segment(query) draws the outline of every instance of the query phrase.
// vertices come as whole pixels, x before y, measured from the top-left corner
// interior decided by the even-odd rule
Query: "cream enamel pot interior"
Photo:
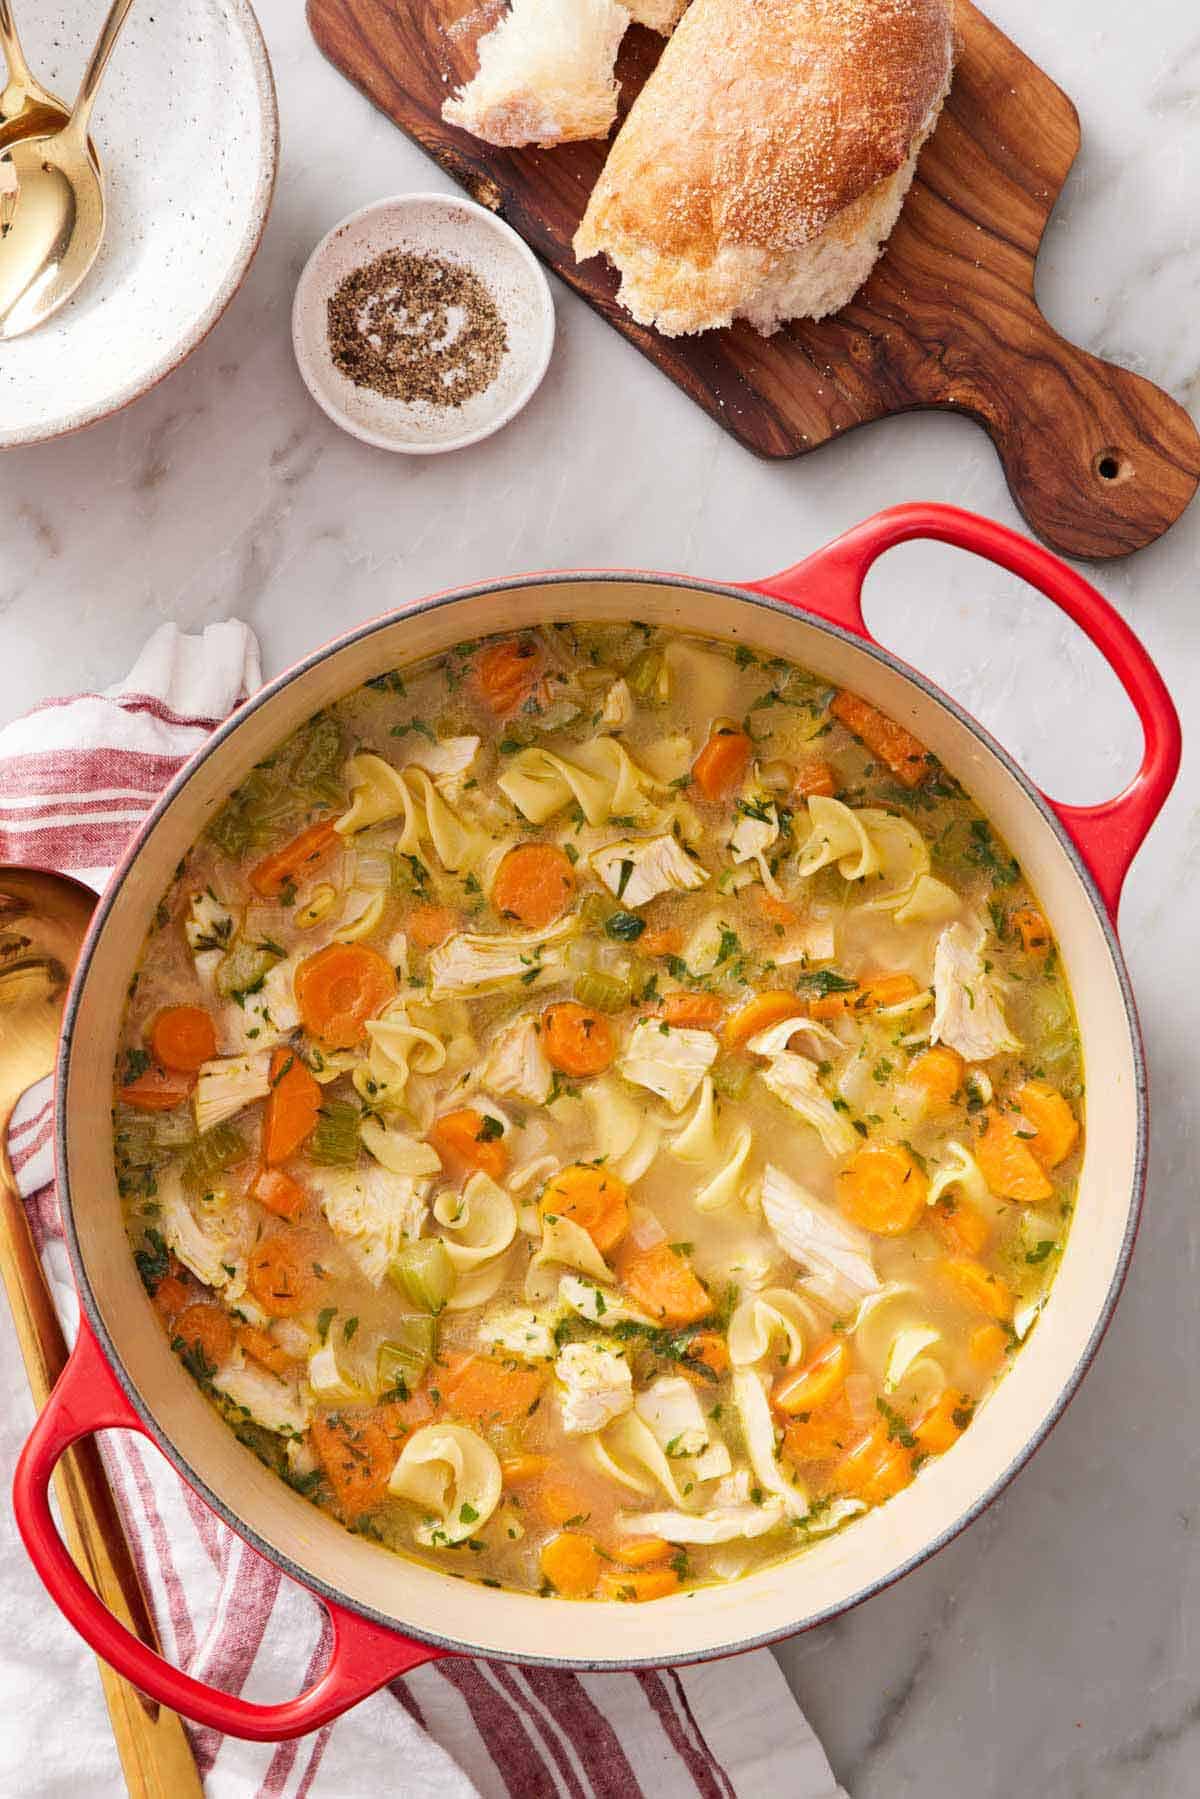
[[[340,638],[253,697],[187,766],[146,821],[102,900],[72,988],[58,1076],[59,1192],[84,1315],[75,1353],[20,1459],[15,1486],[17,1522],[51,1594],[91,1646],[143,1690],[191,1718],[237,1734],[271,1740],[310,1731],[400,1673],[439,1653],[459,1652],[578,1668],[637,1667],[719,1656],[805,1629],[879,1590],[931,1554],[980,1512],[1041,1442],[1077,1386],[1109,1319],[1126,1270],[1142,1199],[1147,1118],[1144,1071],[1136,1017],[1112,922],[1124,873],[1171,786],[1179,759],[1179,724],[1164,685],[1142,647],[1094,589],[1052,555],[999,526],[952,509],[915,505],[880,515],[786,573],[742,588],[633,572],[537,575],[427,599]],[[633,618],[764,646],[862,694],[914,731],[961,780],[1019,857],[1052,920],[1078,1006],[1092,1106],[1076,1221],[1049,1304],[1023,1353],[964,1439],[893,1500],[797,1558],[726,1586],[637,1606],[593,1602],[584,1617],[566,1602],[483,1588],[397,1557],[342,1529],[262,1467],[219,1419],[178,1361],[140,1284],[124,1234],[111,1156],[110,1079],[125,991],[157,902],[176,864],[232,788],[286,733],[368,677],[493,630],[557,620]],[[228,1523],[328,1605],[335,1644],[324,1676],[296,1700],[264,1707],[215,1691],[180,1673],[124,1632],[100,1606],[63,1549],[46,1502],[51,1468],[71,1441],[110,1426],[144,1431]],[[1111,662],[1139,712],[1147,741],[1143,768],[1123,796],[1098,808],[1061,808],[1044,798],[979,726],[918,675],[869,642],[859,606],[864,575],[892,545],[922,536],[972,549],[1027,579],[1081,624]]]

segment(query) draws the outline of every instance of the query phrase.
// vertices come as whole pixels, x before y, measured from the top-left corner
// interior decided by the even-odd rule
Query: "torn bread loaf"
[[[671,336],[721,327],[743,317],[767,335],[790,317],[822,317],[846,304],[866,278],[897,219],[923,143],[934,127],[951,82],[955,49],[951,0],[693,0],[610,152],[573,243],[578,261],[603,252],[621,272],[620,301],[636,320]]]
[[[473,80],[443,104],[443,119],[494,145],[509,147],[530,144],[546,147],[568,141],[606,136],[616,118],[618,90],[613,70],[621,39],[630,22],[630,12],[616,0],[512,0],[511,8],[494,28],[478,41],[479,69]]]

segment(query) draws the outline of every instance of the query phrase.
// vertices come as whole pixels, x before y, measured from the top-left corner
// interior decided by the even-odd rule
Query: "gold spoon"
[[[23,1092],[53,1071],[66,989],[95,905],[95,895],[71,879],[39,871],[0,867],[0,1266],[35,1404],[43,1407],[67,1360],[67,1347],[5,1148],[12,1113]],[[65,1455],[56,1472],[56,1489],[67,1541],[75,1560],[116,1618],[157,1649],[157,1636],[94,1440],[86,1438]],[[187,1737],[177,1716],[142,1696],[102,1661],[98,1667],[131,1799],[202,1799],[202,1791]]]
[[[20,43],[12,11],[11,0],[0,0],[0,52],[7,63],[7,84],[0,92],[0,151],[16,140],[28,136],[44,136],[59,130],[70,117],[69,109],[63,101],[44,87],[32,74]]]
[[[107,213],[101,164],[88,138],[88,126],[99,86],[133,0],[113,0],[66,124],[50,135],[23,138],[11,145],[6,155],[20,192],[13,218],[0,243],[0,339],[12,339],[43,323],[69,299],[92,268],[103,238]]]
[[[21,46],[11,8],[11,0],[0,0],[0,54],[4,57],[7,69],[6,85],[0,91],[0,153],[20,137],[44,135],[58,130],[68,120],[69,112],[65,104],[41,85],[32,74]],[[18,180],[10,162],[0,155],[0,237],[6,235],[10,227],[19,195]]]

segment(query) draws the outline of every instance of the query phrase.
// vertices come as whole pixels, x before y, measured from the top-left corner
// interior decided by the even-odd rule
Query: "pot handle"
[[[915,503],[887,509],[854,528],[806,560],[764,580],[744,584],[752,590],[799,606],[866,640],[873,641],[862,614],[862,589],[867,573],[881,555],[903,542],[931,538],[980,555],[1028,582],[1077,623],[1109,663],[1137,712],[1145,738],[1142,764],[1130,784],[1114,798],[1093,806],[1066,805],[1044,796],[1070,835],[1114,921],[1127,871],[1173,785],[1181,759],[1180,721],[1168,690],[1148,652],[1117,612],[1087,580],[1050,551],[999,523],[961,509],[933,503]]]
[[[82,1318],[75,1348],[19,1458],[14,1481],[14,1507],[18,1527],[31,1558],[51,1597],[92,1649],[142,1692],[195,1722],[238,1737],[261,1741],[279,1741],[317,1730],[396,1677],[448,1652],[407,1638],[352,1611],[325,1602],[334,1640],[328,1664],[318,1680],[298,1696],[281,1704],[256,1704],[206,1685],[171,1665],[115,1619],[81,1575],[62,1541],[49,1508],[49,1483],[58,1460],[76,1441],[101,1429],[130,1429],[151,1435],[121,1388],[86,1320]]]

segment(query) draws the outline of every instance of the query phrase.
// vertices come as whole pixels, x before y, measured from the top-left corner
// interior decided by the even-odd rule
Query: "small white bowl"
[[[4,345],[0,358],[0,450],[28,446],[80,429],[128,405],[173,371],[207,335],[239,288],[261,239],[272,195],[278,151],[278,123],[271,67],[250,0],[172,0],[171,5],[135,6],[118,43],[97,104],[92,133],[104,165],[109,207],[106,235],[94,268],[72,299],[42,327]],[[58,0],[19,0],[20,29],[30,65],[52,91],[73,98],[105,8],[98,1],[64,7]]]
[[[555,315],[548,281],[536,258],[516,233],[482,206],[463,198],[434,193],[399,196],[378,201],[348,216],[319,242],[301,274],[292,309],[293,342],[299,370],[314,399],[338,426],[374,447],[411,454],[437,454],[473,445],[502,428],[526,405],[545,375],[554,341]],[[509,345],[492,385],[455,408],[389,398],[354,384],[335,367],[328,343],[327,306],[345,276],[380,255],[397,250],[436,255],[471,268],[487,286],[504,321]]]

